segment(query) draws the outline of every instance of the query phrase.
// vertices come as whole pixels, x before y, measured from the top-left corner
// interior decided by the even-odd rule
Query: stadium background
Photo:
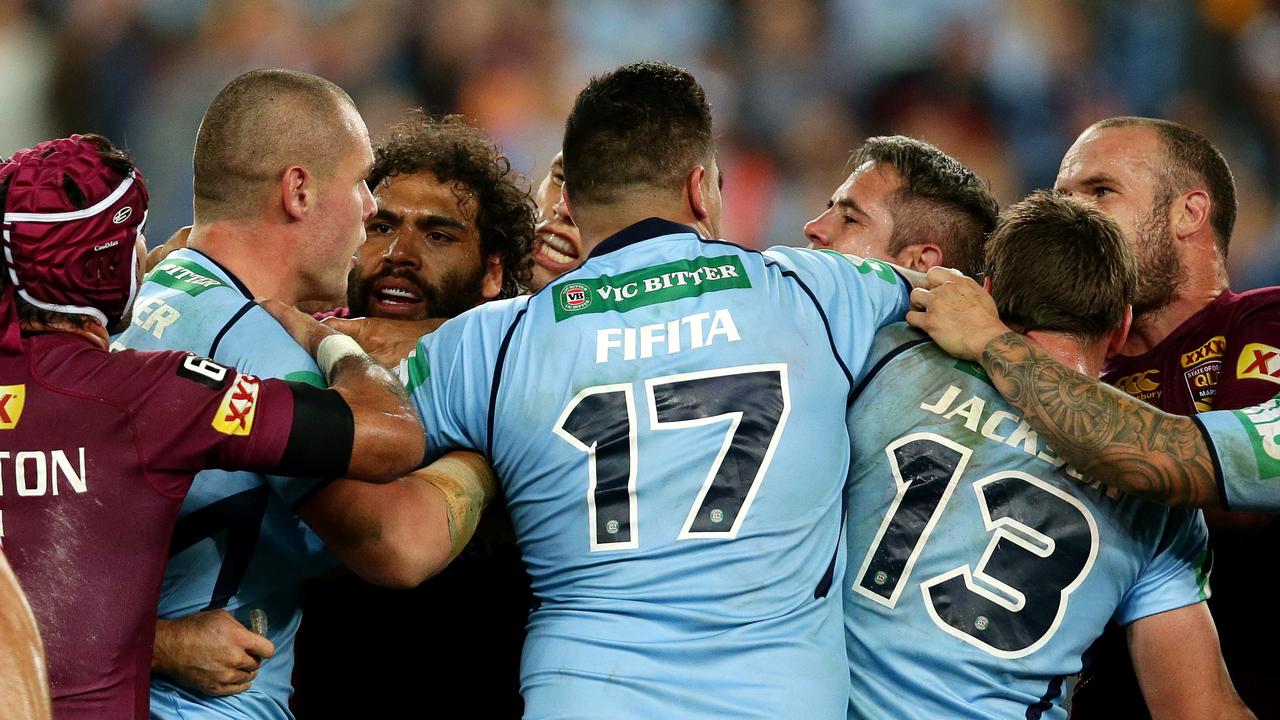
[[[150,242],[158,243],[190,219],[191,151],[201,112],[224,82],[252,67],[281,66],[319,73],[349,90],[374,135],[409,106],[469,115],[486,128],[535,183],[558,148],[563,119],[586,77],[629,60],[655,56],[691,68],[707,88],[716,116],[726,187],[724,235],[745,245],[802,244],[801,224],[819,211],[845,175],[849,151],[871,134],[902,133],[932,141],[988,178],[1003,204],[1052,182],[1062,154],[1083,127],[1107,115],[1136,114],[1173,118],[1200,130],[1224,151],[1239,185],[1240,213],[1231,247],[1230,269],[1236,290],[1280,282],[1280,0],[644,0],[0,0],[0,153],[79,130],[103,132],[134,155],[151,184]]]

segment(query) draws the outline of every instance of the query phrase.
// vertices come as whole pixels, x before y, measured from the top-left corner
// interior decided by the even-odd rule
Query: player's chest
[[[1228,349],[1226,336],[1207,327],[1168,347],[1163,352],[1150,354],[1136,360],[1129,360],[1111,366],[1103,379],[1133,396],[1171,413],[1186,415],[1212,410]]]

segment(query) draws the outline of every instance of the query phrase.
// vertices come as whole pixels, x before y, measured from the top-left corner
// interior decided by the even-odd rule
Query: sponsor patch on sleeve
[[[261,382],[255,375],[237,374],[234,381],[224,394],[222,401],[215,414],[211,424],[216,431],[230,436],[243,436],[251,434]]]
[[[25,383],[16,385],[6,385],[0,386],[0,430],[7,430],[16,428],[25,404]]]
[[[1237,379],[1258,379],[1280,384],[1280,349],[1261,343],[1248,343],[1242,350],[1237,362]]]

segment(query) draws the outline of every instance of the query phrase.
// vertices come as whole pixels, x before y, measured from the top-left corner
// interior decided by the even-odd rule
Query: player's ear
[[[941,247],[931,242],[905,246],[896,256],[893,261],[900,266],[926,274],[930,268],[943,265],[943,253]]]
[[[993,286],[991,277],[992,276],[988,275],[983,278],[982,285],[984,290],[989,294],[991,294],[992,288]]]
[[[1212,202],[1208,194],[1202,190],[1191,190],[1175,200],[1172,210],[1172,226],[1176,237],[1181,238],[1190,237],[1205,227],[1210,221],[1210,215]]]
[[[702,222],[710,217],[710,204],[708,194],[708,188],[703,185],[706,179],[706,170],[704,166],[697,165],[687,173],[685,184],[685,193],[688,198],[690,212],[695,220]]]
[[[498,297],[502,289],[504,274],[501,253],[492,253],[488,256],[481,287],[481,295],[484,302]]]
[[[1126,305],[1121,323],[1117,327],[1112,330],[1108,340],[1108,344],[1106,357],[1109,358],[1119,353],[1126,341],[1132,324],[1133,314],[1131,305]]]
[[[281,176],[279,183],[280,197],[283,211],[293,220],[300,220],[310,210],[316,199],[315,177],[301,166],[294,165],[285,169]]]

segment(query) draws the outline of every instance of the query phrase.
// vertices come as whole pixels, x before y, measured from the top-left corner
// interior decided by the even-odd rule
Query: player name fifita
[[[597,328],[596,353],[596,364],[605,363],[614,360],[633,360],[650,358],[658,354],[669,355],[689,350],[707,347],[718,341],[737,342],[742,339],[730,312],[726,309],[719,309],[712,312],[701,312],[665,322],[629,327]]]

